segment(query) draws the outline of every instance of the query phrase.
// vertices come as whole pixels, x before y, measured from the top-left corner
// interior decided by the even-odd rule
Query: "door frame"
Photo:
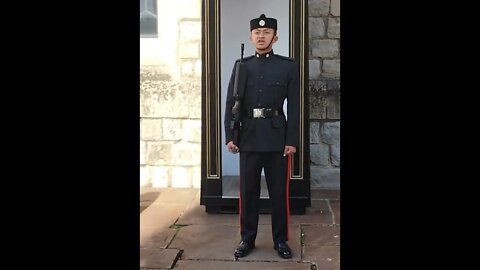
[[[206,211],[212,213],[231,212],[238,213],[238,198],[222,198],[222,154],[221,147],[225,147],[222,137],[223,127],[221,119],[222,114],[220,100],[221,88],[220,52],[221,48],[220,43],[220,0],[203,0],[202,5],[202,134],[201,159],[201,187],[200,204],[206,206]],[[295,60],[298,65],[300,76],[300,145],[291,160],[290,190],[290,210],[292,214],[305,214],[305,207],[310,206],[310,174],[308,92],[309,73],[308,68],[308,18],[307,14],[308,0],[289,0],[289,30],[290,34],[289,43],[289,56]],[[261,212],[268,212],[269,204],[268,198],[261,198]]]

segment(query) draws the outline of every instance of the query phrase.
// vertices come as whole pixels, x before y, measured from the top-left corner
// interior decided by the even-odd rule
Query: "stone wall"
[[[340,183],[340,0],[308,0],[309,26],[309,98],[310,120],[310,149],[311,183],[312,189],[321,188],[340,189]]]
[[[175,46],[167,46],[164,41],[156,43],[150,40],[144,40],[141,49],[152,48],[152,55],[162,55],[156,59],[147,57],[140,69],[140,150],[140,185],[158,187],[200,187],[201,145],[201,15],[200,10],[201,2],[197,0],[182,0],[181,6],[186,7],[190,6],[192,10],[188,11],[168,12],[168,14],[180,14],[173,19],[168,18],[168,30],[176,29],[176,36],[173,40]],[[308,0],[309,41],[309,90],[310,128],[310,156],[312,189],[321,188],[340,189],[340,0]],[[167,55],[174,56],[176,61],[163,63],[161,59]],[[171,47],[175,48],[169,52],[159,51]],[[170,5],[174,2],[161,1]]]
[[[161,0],[159,4],[159,33],[171,34],[167,36],[159,35],[159,39],[141,39],[140,95],[140,186],[165,187],[200,187],[201,147],[201,2],[197,0],[182,0],[177,3]]]
[[[141,92],[140,99],[141,105],[140,132],[141,139],[140,146],[141,186],[166,187],[200,187],[201,143],[201,80],[181,81],[155,80],[155,77],[159,79],[163,76],[151,76],[156,70],[144,67],[141,71],[142,76],[150,75],[150,79],[141,81]]]

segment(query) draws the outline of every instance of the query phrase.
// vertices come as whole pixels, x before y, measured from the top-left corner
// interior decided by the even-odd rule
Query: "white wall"
[[[189,187],[199,188],[201,183],[201,37],[202,0],[158,0],[157,4],[158,32],[158,38],[140,38],[140,168],[140,186],[165,187]]]
[[[197,0],[178,0],[174,1],[168,0],[158,0],[157,5],[158,13],[157,17],[158,21],[158,38],[140,38],[140,65],[161,66],[170,74],[173,80],[178,79],[180,74],[180,68],[177,61],[177,51],[179,35],[179,18],[201,18],[201,1]],[[201,38],[201,29],[197,29],[199,38]]]
[[[221,0],[220,4],[221,8],[221,22],[220,26],[221,30],[221,90],[222,136],[222,171],[223,175],[239,175],[239,165],[238,154],[234,155],[226,151],[225,142],[225,137],[223,124],[225,107],[225,102],[228,84],[234,64],[235,60],[240,58],[240,43],[245,43],[244,57],[247,57],[255,53],[255,49],[251,44],[249,39],[250,33],[250,19],[257,18],[263,13],[267,17],[276,18],[278,27],[277,33],[279,40],[273,46],[274,54],[280,54],[285,56],[289,56],[289,1],[287,0]]]

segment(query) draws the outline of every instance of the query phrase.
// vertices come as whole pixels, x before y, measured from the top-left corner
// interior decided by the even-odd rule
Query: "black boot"
[[[237,257],[243,257],[247,255],[248,255],[249,252],[255,248],[255,244],[242,241],[239,245],[235,250],[234,256]]]
[[[283,242],[279,242],[281,243],[274,243],[274,247],[273,248],[278,252],[279,256],[285,259],[288,259],[292,257],[292,252],[290,248],[287,243]]]

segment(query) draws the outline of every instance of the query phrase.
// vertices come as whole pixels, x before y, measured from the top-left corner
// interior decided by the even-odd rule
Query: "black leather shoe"
[[[246,256],[249,252],[255,248],[255,244],[249,243],[244,241],[243,240],[235,250],[234,256],[237,257],[242,257]]]
[[[275,243],[273,248],[278,252],[279,256],[285,259],[288,259],[292,257],[292,252],[290,248],[287,243],[283,242],[281,243]]]

